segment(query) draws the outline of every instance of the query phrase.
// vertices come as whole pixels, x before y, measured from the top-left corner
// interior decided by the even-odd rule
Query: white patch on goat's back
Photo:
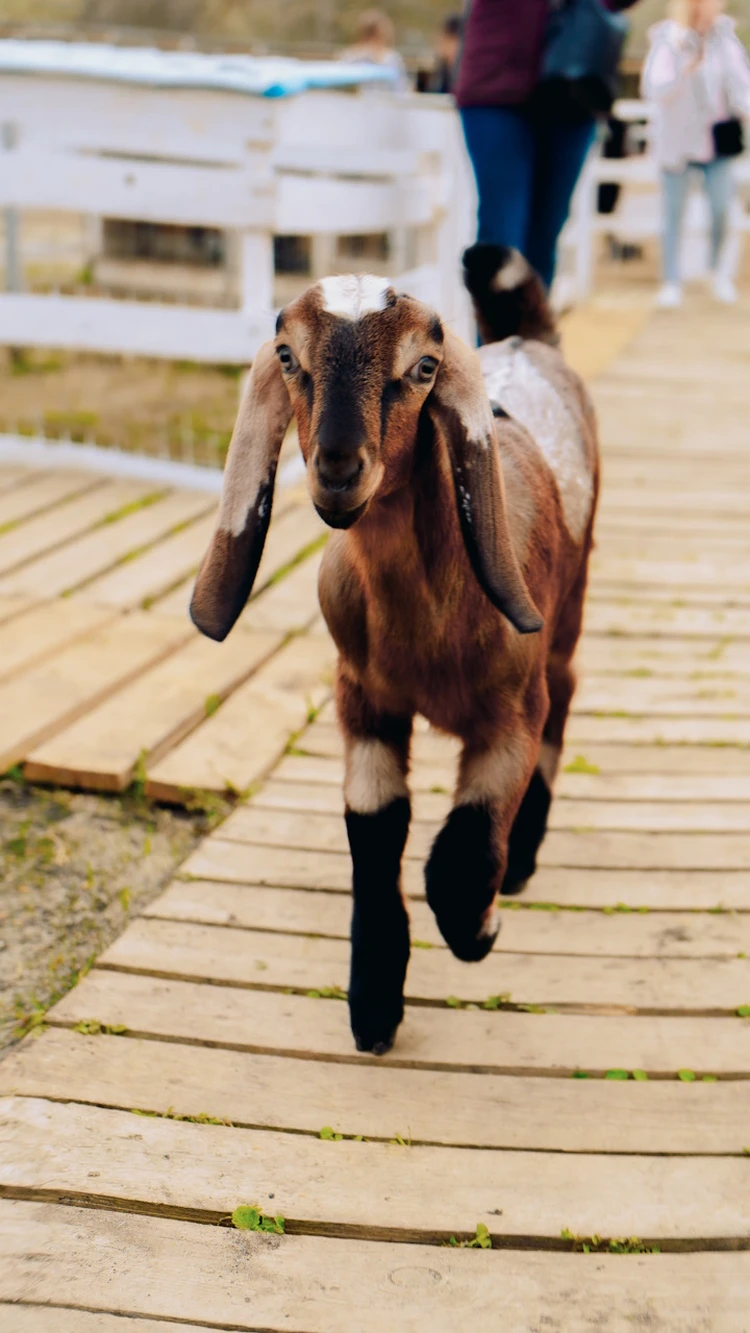
[[[373,275],[342,275],[324,278],[319,283],[323,299],[323,308],[326,312],[354,321],[366,314],[383,310],[386,305],[387,295],[390,285],[387,279]]]
[[[517,339],[512,338],[484,346],[479,351],[488,397],[528,430],[540,449],[556,479],[561,499],[565,524],[574,540],[581,540],[590,516],[593,497],[593,475],[587,458],[584,438],[579,424],[553,385],[534,365]]]
[[[380,741],[374,740],[356,740],[350,743],[347,750],[344,792],[347,805],[351,810],[360,813],[373,813],[388,805],[392,800],[408,795],[408,788],[397,757],[392,748]]]

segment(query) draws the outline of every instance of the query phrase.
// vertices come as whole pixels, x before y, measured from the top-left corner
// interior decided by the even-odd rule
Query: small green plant
[[[750,1017],[750,1004],[746,1004],[738,1007],[736,1011],[737,1016],[744,1018]]]
[[[645,1070],[640,1069],[636,1069],[632,1071],[632,1076],[635,1081],[648,1081],[648,1076]]]
[[[600,773],[600,768],[595,764],[590,763],[584,756],[576,755],[574,759],[565,766],[563,771],[566,773],[597,775]]]
[[[481,1009],[492,1011],[500,1009],[504,1005],[509,1003],[511,998],[510,993],[501,993],[501,994],[489,996],[481,1005]]]
[[[220,695],[215,693],[208,696],[207,697],[204,704],[204,709],[206,718],[209,718],[215,714],[221,706],[222,700]]]
[[[123,912],[127,913],[130,907],[131,897],[130,889],[127,887],[123,887],[119,892],[118,896]]]
[[[492,1249],[492,1241],[490,1233],[486,1225],[482,1223],[478,1223],[473,1237],[458,1241],[454,1234],[448,1240],[447,1245],[456,1248],[471,1248]]]
[[[241,1206],[235,1209],[231,1216],[232,1225],[237,1229],[281,1235],[285,1234],[285,1219],[280,1216],[271,1216],[264,1214],[256,1204],[251,1206]]]
[[[616,1081],[627,1081],[629,1077],[628,1071],[621,1069],[613,1069],[606,1071],[604,1079]]]
[[[580,1237],[565,1228],[561,1232],[561,1239],[570,1244],[574,1252],[581,1252],[585,1254],[596,1253],[608,1253],[622,1255],[634,1254],[639,1255],[660,1253],[659,1247],[646,1244],[639,1237],[603,1239],[595,1234],[589,1237]]]
[[[85,1035],[110,1035],[119,1036],[126,1035],[128,1030],[125,1025],[103,1023],[98,1020],[82,1020],[73,1026],[73,1031]]]
[[[696,1081],[696,1075],[693,1071],[686,1069],[677,1070],[677,1077],[680,1081],[688,1083]]]
[[[319,998],[341,1000],[347,1000],[347,993],[341,986],[335,985],[308,990],[306,993],[307,998]]]
[[[334,1130],[331,1126],[324,1126],[319,1133],[319,1138],[322,1140],[339,1142],[343,1140],[343,1134]]]
[[[572,1074],[572,1078],[577,1079],[589,1079],[590,1075],[586,1071],[580,1070],[575,1070]]]
[[[411,941],[412,947],[420,949],[431,949],[435,946],[430,942],[414,938]]]

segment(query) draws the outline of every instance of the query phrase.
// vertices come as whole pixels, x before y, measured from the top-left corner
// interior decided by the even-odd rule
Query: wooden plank
[[[644,744],[702,745],[709,747],[740,746],[750,749],[750,718],[736,717],[729,707],[723,716],[715,717],[619,715],[616,710],[609,714],[593,715],[572,713],[566,731],[566,740],[569,746],[587,745],[594,741],[635,745]]]
[[[617,637],[633,635],[640,637],[652,634],[655,638],[678,637],[710,638],[715,641],[718,636],[747,639],[750,635],[750,610],[743,607],[665,606],[647,602],[641,597],[627,605],[599,601],[594,597],[589,597],[586,604],[584,626],[586,633],[608,634]]]
[[[59,732],[28,755],[25,771],[29,780],[113,791],[123,791],[132,781],[138,763],[156,762],[195,728],[278,647],[281,641],[278,635],[240,630],[225,644],[217,644],[185,628],[189,637],[185,645],[63,731]]]
[[[11,1097],[0,1102],[0,1193],[41,1197],[50,1203],[138,1201],[139,1206],[174,1210],[186,1217],[215,1221],[232,1214],[238,1199],[265,1200],[273,1196],[273,1211],[284,1217],[288,1231],[309,1230],[411,1242],[447,1241],[451,1234],[472,1234],[479,1220],[499,1239],[525,1237],[558,1241],[561,1215],[575,1235],[642,1236],[669,1242],[746,1237],[750,1224],[750,1161],[716,1157],[680,1158],[540,1153],[344,1141],[332,1143],[309,1136],[141,1117],[137,1125],[130,1111]]]
[[[259,592],[268,584],[269,580],[283,570],[298,553],[325,535],[328,530],[310,504],[307,501],[286,511],[271,525],[254,586]],[[317,610],[317,602],[312,609]]]
[[[577,651],[575,660],[577,671],[584,673],[610,673],[627,676],[633,673],[690,677],[695,680],[704,679],[708,681],[750,675],[750,656],[744,643],[731,641],[718,635],[713,641],[673,638],[604,637],[586,634]]]
[[[37,474],[32,470],[19,467],[11,467],[3,465],[0,468],[0,494],[4,492],[33,479]]]
[[[124,610],[152,603],[198,566],[215,526],[215,515],[213,511],[183,529],[165,538],[135,558],[117,566],[84,586],[77,595],[82,598],[102,604],[113,605]]]
[[[750,1088],[747,1081],[684,1084],[676,1080],[652,1080],[648,1084],[597,1079],[528,1078],[326,1062],[110,1036],[87,1037],[64,1028],[48,1028],[40,1037],[13,1050],[0,1065],[0,1092],[196,1117],[209,1116],[256,1128],[278,1128],[316,1134],[327,1124],[342,1132],[380,1139],[401,1135],[417,1143],[551,1151],[685,1154],[740,1153],[747,1140]]]
[[[569,1075],[576,1069],[600,1074],[612,1069],[641,1069],[652,1075],[673,1078],[677,1070],[744,1078],[750,1073],[750,1024],[737,1018],[608,1016],[570,1013],[481,1012],[410,1005],[392,1053],[382,1059],[383,1067],[400,1065],[481,1072]],[[49,1023],[70,1025],[94,1019],[105,1025],[124,1025],[133,1036],[169,1037],[198,1044],[294,1056],[380,1064],[381,1058],[356,1053],[349,1026],[348,1006],[338,1001],[111,972],[96,968],[47,1015]]]
[[[310,556],[251,600],[241,618],[241,623],[251,628],[288,632],[298,632],[307,628],[318,613],[318,599],[317,586],[322,554],[318,553]]]
[[[64,601],[51,601],[33,606],[25,613],[0,627],[0,682],[4,681],[20,671],[30,668],[92,630],[103,625],[113,618],[113,613],[101,608],[73,605],[68,599]]]
[[[722,773],[601,771],[585,772],[586,763],[595,770],[598,766],[584,757],[584,771],[566,771],[575,761],[575,755],[567,756],[555,781],[554,795],[557,801],[572,799],[598,801],[667,801],[702,802],[750,800],[750,755],[745,757],[745,772]],[[273,776],[253,798],[255,804],[274,805],[284,799],[284,791],[288,788],[290,801],[302,796],[302,789],[315,792],[316,802],[332,799],[324,793],[326,788],[341,789],[343,782],[343,762],[339,759],[293,753],[284,756],[273,772]],[[453,786],[455,772],[447,768],[439,776],[430,766],[413,766],[409,775],[410,790],[423,800],[428,794],[443,802]],[[643,750],[657,758],[662,754],[659,746],[650,753],[644,746],[633,756],[630,750],[625,751],[635,762],[640,754],[644,768]],[[607,756],[616,770],[617,755],[612,746]],[[682,752],[669,752],[677,767]],[[224,831],[231,826],[228,820],[223,826]],[[304,747],[304,735],[297,744]],[[412,810],[419,808],[415,799]]]
[[[0,578],[0,590],[24,592],[45,596],[50,596],[77,588],[98,573],[111,567],[141,546],[155,541],[183,522],[199,515],[214,504],[213,497],[195,491],[174,491],[158,500],[67,543],[62,549],[39,557],[19,569]]]
[[[0,731],[2,735],[0,771],[25,758],[28,753],[142,671],[175,649],[189,634],[189,627],[136,613],[129,617],[102,627],[63,649],[56,657],[43,661],[0,686]]]
[[[619,678],[615,691],[610,676],[596,676],[588,674],[574,697],[573,713],[600,715],[615,712],[658,717],[725,718],[729,715],[746,718],[750,713],[750,690],[747,683],[741,679],[715,681],[654,678]]]
[[[743,801],[731,800],[733,783],[739,784],[737,779],[730,779],[714,794],[714,803],[708,803],[699,795],[692,800],[670,800],[669,779],[660,779],[660,800],[637,799],[635,781],[626,800],[608,799],[606,790],[596,790],[595,779],[588,779],[594,787],[593,798],[579,797],[567,790],[567,799],[558,790],[549,815],[549,828],[571,830],[630,830],[644,832],[684,831],[691,832],[743,832],[747,830],[750,814],[747,803],[750,787],[748,779]],[[344,798],[340,785],[268,781],[252,799],[253,808],[264,810],[344,815]],[[444,819],[451,807],[451,798],[448,794],[417,790],[412,797],[412,819],[416,822],[434,822]],[[240,807],[222,827],[222,836],[230,840],[253,841],[250,825],[247,839],[242,833],[247,820],[246,808]],[[576,775],[564,775],[558,786],[563,789]]]
[[[710,969],[699,959],[592,957],[577,955],[565,965],[560,956],[506,953],[489,955],[481,968],[466,966],[446,950],[414,950],[406,979],[407,997],[441,1003],[451,996],[479,1004],[492,995],[505,994],[516,1004],[620,1008],[624,1012],[721,1012],[734,1015],[750,995],[750,961],[746,959],[714,960]],[[248,987],[292,987],[304,991],[333,986],[347,988],[350,959],[349,941],[207,926],[181,921],[144,918],[134,921],[100,958],[101,966],[179,978]]]
[[[662,868],[632,869],[624,862],[610,867],[577,867],[541,865],[517,901],[522,905],[533,902],[554,902],[567,907],[615,907],[621,904],[667,910],[747,910],[750,899],[750,874],[746,871]],[[351,888],[351,862],[346,853],[313,853],[301,849],[246,846],[210,837],[189,856],[180,873],[194,878],[282,887],[320,888],[348,893]],[[420,862],[405,860],[401,877],[407,896],[424,896],[423,869]]]
[[[0,595],[0,624],[5,624],[12,619],[23,614],[29,609],[35,605],[34,599],[28,597],[18,596]]]
[[[330,645],[319,640],[300,637],[294,639],[248,682],[239,688],[219,711],[150,771],[147,792],[156,799],[178,799],[185,789],[226,792],[227,787],[241,792],[263,775],[284,749],[291,735],[304,725],[310,710],[322,702],[330,690],[332,655]]]
[[[254,608],[264,597],[264,605],[276,605],[275,588],[268,586],[302,550],[321,535],[322,524],[309,506],[299,506],[283,511],[272,521],[264,553],[255,583],[255,593],[243,615],[244,622],[259,628],[277,628],[277,625],[269,625],[254,617]],[[208,542],[208,537],[194,564],[191,575],[157,602],[157,610],[164,614],[185,614],[192,595],[195,574]],[[317,591],[316,587],[310,599],[310,615],[317,610]],[[305,590],[311,585],[304,583]]]
[[[0,530],[20,522],[25,518],[48,509],[69,497],[82,494],[98,485],[100,480],[91,474],[62,471],[39,473],[21,487],[16,487],[0,496]]]
[[[541,954],[612,957],[731,958],[750,954],[750,913],[682,913],[676,921],[674,913],[603,913],[599,911],[515,911],[509,908],[503,912],[501,929],[494,948],[495,953],[515,952]],[[217,881],[174,881],[143,913],[150,917],[276,932],[349,939],[351,907],[348,897],[341,893],[228,884]],[[420,900],[409,903],[412,936],[422,945],[445,947],[428,904]]]
[[[164,1333],[164,1321],[135,1318],[124,1315],[87,1311],[80,1309],[68,1310],[55,1306],[7,1304],[0,1301],[0,1315],[5,1333]],[[198,1326],[170,1320],[170,1333],[203,1333],[207,1325]]]
[[[153,1217],[134,1217],[105,1211],[6,1200],[0,1208],[0,1298],[117,1311],[175,1321],[193,1319],[208,1327],[275,1333],[295,1326],[309,1333],[349,1333],[353,1309],[357,1311],[357,1333],[380,1333],[384,1326],[398,1333],[453,1333],[468,1311],[476,1333],[496,1333],[500,1311],[504,1333],[526,1333],[545,1319],[554,1328],[584,1329],[583,1322],[570,1323],[570,1310],[584,1310],[587,1321],[608,1333],[620,1333],[647,1320],[655,1333],[680,1333],[701,1321],[715,1333],[735,1333],[743,1326],[750,1287],[750,1254],[702,1253],[623,1257],[503,1251],[480,1255],[450,1248],[304,1236],[269,1237]]]
[[[750,870],[750,833],[717,834],[694,832],[686,834],[599,831],[581,828],[574,831],[557,829],[550,832],[542,845],[540,863],[549,866],[574,866],[648,868]],[[310,814],[284,810],[267,810],[250,806],[244,808],[233,825],[232,840],[255,846],[265,846],[325,853],[348,853],[348,843],[343,819],[334,815]],[[425,860],[438,827],[435,823],[412,823],[405,854],[407,859]],[[224,841],[223,830],[212,836],[214,841]],[[247,860],[249,854],[239,846],[237,855]]]
[[[81,534],[121,508],[139,500],[153,491],[153,484],[136,481],[103,481],[82,495],[55,506],[52,511],[27,520],[7,533],[0,535],[0,571],[7,572]]]

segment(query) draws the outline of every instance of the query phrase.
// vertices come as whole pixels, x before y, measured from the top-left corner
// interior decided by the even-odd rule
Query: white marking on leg
[[[354,321],[366,314],[385,309],[390,285],[388,280],[379,276],[367,275],[343,275],[324,278],[319,283],[323,300],[323,308],[326,312]]]
[[[378,740],[358,740],[350,743],[347,750],[344,791],[347,807],[356,813],[374,813],[399,798],[408,796],[408,787],[397,756],[391,747]]]
[[[500,914],[497,908],[495,900],[492,905],[486,912],[479,930],[477,938],[495,938],[499,931],[500,925]]]
[[[542,740],[537,766],[548,788],[552,789],[559,765],[561,752],[560,747]]]
[[[490,802],[503,804],[516,794],[525,777],[529,759],[529,744],[525,737],[510,735],[499,740],[496,747],[472,756],[467,760],[462,759],[455,799],[455,804],[481,804]]]

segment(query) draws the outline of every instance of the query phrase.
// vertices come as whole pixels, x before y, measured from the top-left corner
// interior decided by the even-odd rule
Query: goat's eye
[[[298,362],[291,349],[288,345],[282,345],[277,348],[277,354],[282,370],[287,373],[291,373],[298,368]]]
[[[438,362],[436,358],[429,356],[424,356],[417,364],[412,373],[414,378],[420,382],[428,382],[433,378],[438,366]]]

